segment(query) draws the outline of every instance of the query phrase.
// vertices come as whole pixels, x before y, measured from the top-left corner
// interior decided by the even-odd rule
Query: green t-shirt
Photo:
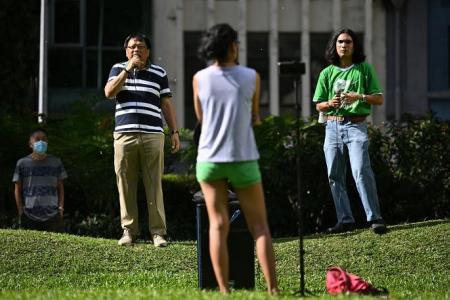
[[[344,69],[331,64],[320,73],[313,99],[314,102],[318,102],[327,101],[335,96],[339,91],[344,92],[355,92],[361,94],[366,94],[370,95],[382,93],[379,82],[373,67],[369,64],[364,62],[356,64]],[[354,115],[369,115],[371,111],[371,105],[364,102],[360,99],[348,105],[344,105],[337,109],[331,108],[327,111],[327,115],[351,116]]]

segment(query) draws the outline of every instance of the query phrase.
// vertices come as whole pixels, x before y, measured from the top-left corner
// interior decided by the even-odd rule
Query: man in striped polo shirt
[[[115,153],[114,162],[120,201],[121,219],[121,225],[123,229],[123,235],[117,244],[122,245],[132,245],[139,231],[137,200],[137,184],[140,170],[142,173],[146,194],[149,218],[149,228],[155,247],[165,247],[167,243],[164,237],[166,233],[166,224],[161,181],[164,159],[164,140],[163,125],[161,111],[171,131],[172,152],[178,151],[180,145],[174,108],[171,101],[171,93],[168,83],[167,75],[164,69],[150,63],[150,41],[145,35],[138,33],[129,35],[125,40],[124,47],[128,61],[116,64],[111,69],[108,80],[104,90],[106,97],[116,101],[115,117],[114,146]]]

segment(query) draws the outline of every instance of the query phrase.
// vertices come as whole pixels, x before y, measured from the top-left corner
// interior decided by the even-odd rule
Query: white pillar
[[[342,0],[333,0],[333,30],[335,31],[339,30],[342,26]]]
[[[397,7],[395,11],[395,120],[400,121],[402,113],[402,104],[401,77],[401,37],[401,19],[400,8]]]
[[[395,8],[395,68],[395,112],[395,120],[399,121],[401,119],[402,111],[402,97],[401,82],[402,78],[401,73],[401,10],[403,5],[405,1],[403,0],[391,0],[391,1]]]
[[[47,59],[48,37],[48,5],[47,0],[41,0],[40,25],[40,43],[39,66],[39,82],[38,105],[38,122],[40,123],[44,122],[47,117],[47,103],[48,99],[47,90]]]
[[[372,0],[365,0],[365,26],[364,43],[364,47],[367,61],[370,63],[373,63],[373,5]]]
[[[180,128],[185,126],[185,112],[184,77],[184,38],[184,21],[183,4],[183,0],[178,0],[176,6],[176,45],[178,45],[176,52],[176,66],[177,64],[176,73],[176,103],[176,110],[177,124]]]
[[[100,0],[99,3],[99,12],[98,27],[98,31],[97,52],[97,89],[101,89],[103,85],[102,71],[103,59],[103,33],[104,29],[103,25],[104,21],[104,0]]]
[[[301,45],[301,52],[302,60],[305,64],[305,73],[302,77],[302,105],[301,114],[303,118],[311,117],[311,107],[310,82],[310,17],[310,0],[302,0],[302,10],[301,14],[302,22]]]
[[[270,114],[277,116],[280,112],[279,101],[279,88],[278,67],[277,63],[279,58],[278,51],[278,0],[270,0],[270,21],[269,44],[269,68],[270,90]]]
[[[247,0],[239,0],[239,4],[238,2],[239,7],[238,12],[239,15],[238,20],[239,18],[238,25],[238,32],[240,44],[239,47],[239,63],[244,66],[248,65],[247,64]]]
[[[366,55],[366,59],[368,63],[373,63],[373,13],[372,0],[365,0],[365,14],[364,47],[364,51]],[[378,114],[378,106],[372,106],[372,113],[368,117],[368,122],[373,123],[374,118],[374,114]]]
[[[207,5],[206,18],[207,30],[215,24],[215,0],[207,0]]]

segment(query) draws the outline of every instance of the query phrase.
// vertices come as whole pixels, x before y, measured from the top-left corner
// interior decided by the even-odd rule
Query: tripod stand
[[[288,77],[293,78],[293,84],[295,95],[296,124],[295,122],[296,130],[295,132],[296,136],[295,140],[296,150],[296,164],[297,186],[297,210],[298,226],[299,248],[299,260],[300,282],[300,288],[299,293],[301,297],[305,297],[305,280],[304,257],[305,252],[304,249],[304,243],[303,238],[304,234],[303,229],[303,198],[301,195],[301,182],[300,159],[300,115],[301,107],[299,101],[298,92],[301,81],[301,74],[305,74],[305,64],[298,61],[278,62],[279,70],[279,75],[282,77]]]

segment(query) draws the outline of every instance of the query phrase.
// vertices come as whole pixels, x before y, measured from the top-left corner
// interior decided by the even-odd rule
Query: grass
[[[158,249],[147,243],[139,243],[133,247],[119,247],[116,240],[111,240],[42,232],[4,229],[0,231],[0,299],[181,299],[267,299],[261,272],[257,269],[257,291],[234,290],[231,296],[225,297],[214,291],[201,291],[197,290],[196,251],[196,242],[173,242],[168,248]],[[306,289],[313,294],[308,299],[337,299],[326,294],[325,285],[326,266],[339,265],[371,282],[378,287],[387,287],[390,292],[390,299],[450,299],[450,220],[441,220],[390,227],[390,233],[379,237],[368,230],[360,230],[352,233],[328,236],[320,235],[308,236],[305,240]],[[298,241],[294,238],[275,240],[275,246],[279,283],[283,293],[278,299],[298,299],[295,293],[299,288],[298,261]],[[339,296],[338,299],[377,299],[365,296]]]

